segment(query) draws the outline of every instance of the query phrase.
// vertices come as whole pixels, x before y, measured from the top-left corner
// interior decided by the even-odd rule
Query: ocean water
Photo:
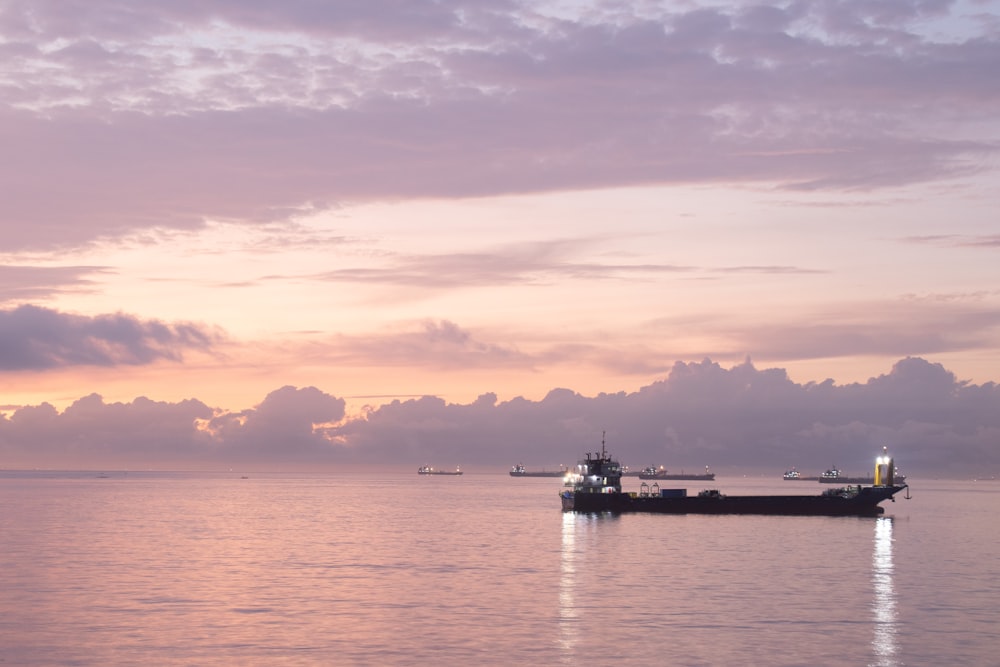
[[[0,665],[224,665],[995,665],[1000,664],[1000,529],[1000,482],[911,481],[912,499],[888,503],[881,518],[674,516],[583,516],[559,511],[559,479],[512,479],[504,473],[425,478],[412,473],[342,475],[203,473],[50,473],[0,472]],[[819,483],[719,477],[714,485],[726,492],[821,492]]]

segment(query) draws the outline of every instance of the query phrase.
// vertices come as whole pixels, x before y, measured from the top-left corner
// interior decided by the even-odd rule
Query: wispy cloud
[[[972,235],[939,234],[935,235],[929,235],[905,237],[902,241],[918,244],[926,244],[947,247],[992,248],[1000,247],[1000,234],[988,235]]]
[[[14,265],[0,265],[0,303],[28,301],[48,298],[54,295],[72,292],[84,292],[92,289],[95,282],[90,276],[111,272],[108,267],[92,266],[63,266],[53,267]]]
[[[361,336],[338,335],[319,345],[312,353],[321,355],[331,362],[343,362],[358,366],[393,367],[453,369],[530,367],[533,359],[512,346],[480,340],[472,333],[453,322],[428,320],[415,327]]]
[[[620,279],[638,279],[664,273],[683,273],[693,271],[695,267],[667,264],[582,262],[577,258],[600,242],[593,239],[565,239],[540,242],[512,244],[501,247],[474,251],[418,255],[396,255],[383,257],[382,266],[338,269],[313,277],[321,281],[384,283],[413,287],[436,288],[471,286],[494,286],[524,284],[541,284],[562,278],[597,280]]]
[[[713,353],[728,356],[750,353],[768,359],[783,361],[861,356],[880,356],[897,354],[928,355],[990,347],[1000,331],[1000,312],[980,296],[969,294],[918,298],[908,297],[890,301],[862,301],[852,304],[830,304],[794,314],[771,316],[766,323],[755,322],[750,318],[734,323],[720,321],[706,324],[705,332],[714,331],[723,342],[719,346],[731,346],[727,354],[719,350]]]

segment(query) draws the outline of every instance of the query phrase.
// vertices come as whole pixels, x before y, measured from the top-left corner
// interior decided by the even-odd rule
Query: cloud
[[[496,370],[500,372],[587,368],[593,373],[647,379],[668,371],[676,358],[708,356],[732,361],[749,355],[772,362],[894,357],[898,355],[935,355],[993,348],[1000,325],[1000,313],[989,305],[990,291],[971,293],[908,295],[895,299],[814,305],[809,311],[720,313],[713,316],[684,312],[637,322],[631,343],[614,342],[599,328],[557,328],[549,332],[514,322],[468,327],[447,318],[399,321],[382,329],[359,334],[310,332],[313,341],[290,349],[286,344],[269,353],[280,365],[300,362],[300,356],[313,364],[378,369]],[[677,334],[697,331],[698,337]]]
[[[563,239],[508,244],[473,251],[431,254],[384,254],[380,266],[346,267],[311,275],[269,275],[264,279],[300,281],[304,278],[321,282],[344,282],[405,288],[409,299],[414,290],[439,291],[451,289],[505,286],[545,286],[565,280],[618,281],[652,281],[664,275],[687,275],[701,278],[742,274],[776,275],[829,273],[829,271],[789,265],[731,266],[700,266],[677,263],[663,263],[580,261],[577,257],[581,251],[609,243],[608,239],[596,238]]]
[[[784,275],[789,274],[812,274],[827,273],[827,271],[814,269],[808,269],[800,267],[783,265],[783,266],[770,265],[768,266],[744,266],[724,267],[718,270],[723,273]]]
[[[276,389],[254,408],[238,412],[214,411],[195,399],[167,405],[140,398],[128,404],[105,404],[98,395],[84,397],[61,413],[50,405],[26,406],[0,417],[0,453],[9,466],[79,466],[85,468],[138,465],[173,468],[250,467],[257,469],[336,469],[352,463],[394,467],[425,464],[503,470],[519,461],[538,467],[565,464],[600,446],[603,432],[611,452],[633,466],[661,464],[671,469],[699,469],[708,464],[722,475],[760,473],[776,475],[789,466],[818,471],[835,464],[851,474],[867,472],[873,456],[887,445],[906,474],[925,477],[987,477],[1000,471],[1000,390],[995,383],[976,385],[961,380],[940,364],[910,356],[897,362],[889,372],[860,383],[837,385],[831,380],[795,384],[781,368],[758,369],[748,361],[727,369],[709,360],[694,363],[676,362],[664,378],[633,392],[584,396],[568,389],[554,389],[539,402],[518,398],[500,403],[491,392],[468,404],[451,404],[432,396],[390,402],[355,416],[345,416],[343,400],[313,387]]]
[[[927,355],[992,347],[1000,326],[1000,312],[990,306],[987,291],[965,294],[910,295],[894,300],[860,301],[848,304],[833,303],[804,312],[770,316],[764,321],[745,316],[735,322],[722,317],[713,322],[698,322],[702,335],[715,337],[717,354],[729,356],[741,356],[752,350],[755,356],[778,361],[859,356]],[[679,328],[678,318],[660,318],[649,323],[650,329],[668,331]]]
[[[942,235],[919,236],[907,237],[903,239],[905,242],[923,244],[928,244],[946,247],[956,247],[985,248],[990,249],[1000,247],[1000,234],[984,235],[968,235],[940,234]]]
[[[212,418],[212,409],[194,399],[173,403],[156,402],[141,396],[130,403],[105,403],[100,396],[93,394],[76,401],[61,413],[48,404],[18,408],[10,418],[0,418],[0,446],[14,466],[92,469],[98,468],[142,468],[174,465],[180,461],[197,461],[212,451],[212,441],[197,428],[198,421]]]
[[[344,401],[312,388],[285,387],[271,393],[255,408],[236,413],[215,411],[196,399],[173,403],[155,402],[141,396],[130,403],[107,403],[96,394],[79,399],[61,413],[48,404],[17,408],[10,417],[0,416],[0,449],[7,457],[7,465],[94,468],[169,468],[220,469],[236,465],[286,468],[335,462],[335,448],[318,427],[344,418]]]
[[[0,302],[36,300],[67,292],[88,291],[93,283],[87,276],[108,271],[106,267],[89,266],[38,267],[30,266],[0,265]]]
[[[599,280],[647,279],[651,276],[667,273],[682,273],[695,271],[697,267],[668,264],[641,264],[584,262],[575,261],[574,256],[581,248],[602,243],[600,239],[559,239],[546,241],[514,244],[473,252],[394,256],[385,268],[347,268],[326,272],[313,278],[322,281],[376,283],[431,289],[529,284],[542,284],[563,278]]]
[[[0,17],[0,55],[7,65],[0,81],[0,139],[5,149],[0,206],[5,250],[68,246],[148,228],[195,229],[210,219],[259,224],[342,203],[421,197],[462,197],[647,184],[758,182],[809,190],[863,190],[950,178],[986,170],[997,148],[996,26],[967,20],[964,32],[944,40],[922,26],[949,23],[944,5],[892,11],[816,1],[769,7],[638,8],[632,3],[609,3],[587,14],[513,2],[442,2],[402,8],[398,2],[332,3],[150,2],[140,9],[99,1],[8,3]]]
[[[562,463],[598,446],[604,430],[614,454],[635,465],[652,463],[691,470],[707,465],[731,473],[782,469],[792,465],[819,471],[835,461],[843,468],[865,473],[873,455],[887,444],[909,470],[937,476],[994,474],[1000,465],[1000,453],[995,438],[1000,432],[1000,413],[990,413],[1000,406],[1000,388],[991,383],[978,386],[959,381],[942,367],[915,357],[899,361],[889,374],[873,378],[864,384],[838,386],[831,382],[794,384],[782,369],[757,370],[750,362],[726,369],[710,361],[675,364],[666,378],[633,393],[603,394],[589,398],[568,390],[555,390],[539,403],[520,399],[497,404],[492,394],[470,405],[450,405],[433,398],[394,402],[375,409],[362,420],[349,420],[335,431],[375,460],[433,461],[438,465],[476,462],[500,466],[523,459],[538,466]]]
[[[448,320],[425,320],[418,328],[386,333],[361,336],[337,335],[327,347],[321,347],[320,353],[334,363],[339,359],[354,365],[371,365],[381,367],[425,367],[443,369],[490,368],[503,367],[530,367],[532,359],[515,348],[477,340],[473,334]]]
[[[148,364],[158,360],[180,361],[185,350],[209,351],[219,337],[218,333],[194,324],[167,324],[154,320],[143,321],[125,314],[91,316],[73,315],[31,305],[22,305],[12,310],[0,311],[0,371],[41,370],[73,366],[107,366]]]
[[[215,439],[215,449],[209,460],[239,463],[299,465],[317,463],[328,463],[335,460],[335,446],[324,434],[321,426],[338,422],[345,416],[345,400],[324,393],[313,387],[299,389],[289,386],[271,392],[256,408],[238,413],[225,413],[214,416],[205,426]]]
[[[114,2],[62,2],[58,0],[40,0],[32,3],[13,4],[4,17],[3,25],[14,34],[28,34],[68,40],[87,38],[115,40],[143,39],[172,34],[183,28],[205,28],[214,22],[267,32],[303,32],[319,34],[327,37],[356,35],[372,41],[411,41],[439,35],[469,34],[471,21],[497,10],[511,10],[515,5],[508,0],[483,0],[474,4],[452,0],[430,3],[408,4],[382,0],[350,0],[333,4],[318,4],[309,0],[289,0],[280,5],[229,0],[198,2],[187,0],[165,3],[146,3],[140,9]]]

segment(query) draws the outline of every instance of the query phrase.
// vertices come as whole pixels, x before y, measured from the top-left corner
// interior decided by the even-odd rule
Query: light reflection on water
[[[576,556],[575,539],[577,515],[571,512],[564,512],[562,518],[562,538],[559,599],[560,603],[559,609],[560,645],[564,662],[572,662],[574,650],[578,639],[578,612],[575,602],[574,590],[576,585]]]
[[[893,667],[899,664],[896,657],[898,653],[897,634],[898,629],[897,602],[894,586],[893,545],[893,525],[891,517],[879,517],[875,523],[872,574],[873,610],[874,615],[872,649],[876,660],[874,664],[880,667]]]

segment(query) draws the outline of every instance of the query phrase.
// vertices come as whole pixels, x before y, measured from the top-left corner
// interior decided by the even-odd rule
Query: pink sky
[[[288,464],[290,452],[264,444],[307,434],[303,465],[343,460],[497,464],[468,434],[499,439],[521,405],[532,409],[521,437],[578,454],[604,430],[632,433],[642,458],[687,456],[687,463],[791,465],[790,454],[827,466],[839,447],[899,444],[930,470],[952,460],[938,451],[948,441],[968,473],[987,463],[997,470],[1000,360],[1000,176],[1000,1],[724,3],[445,1],[439,2],[31,1],[0,4],[0,466],[218,465],[210,451],[260,466]],[[643,400],[655,386],[678,386],[677,368],[696,368],[721,389],[749,370],[809,394],[815,421],[806,425],[761,397],[785,427],[749,443],[734,412],[731,431],[712,430],[716,391],[700,395],[704,426],[679,428],[678,391],[655,393],[672,406]],[[900,415],[900,377],[917,378],[958,402],[949,419],[929,420],[923,403]],[[144,421],[160,424],[160,435],[137,452],[108,442],[108,431],[131,433]],[[843,411],[843,398],[818,399],[829,378],[842,397],[862,389],[887,412]],[[599,397],[623,392],[634,404],[621,412],[601,410]],[[571,413],[550,410],[556,388],[580,397]],[[539,463],[563,463],[562,450],[540,457]]]

